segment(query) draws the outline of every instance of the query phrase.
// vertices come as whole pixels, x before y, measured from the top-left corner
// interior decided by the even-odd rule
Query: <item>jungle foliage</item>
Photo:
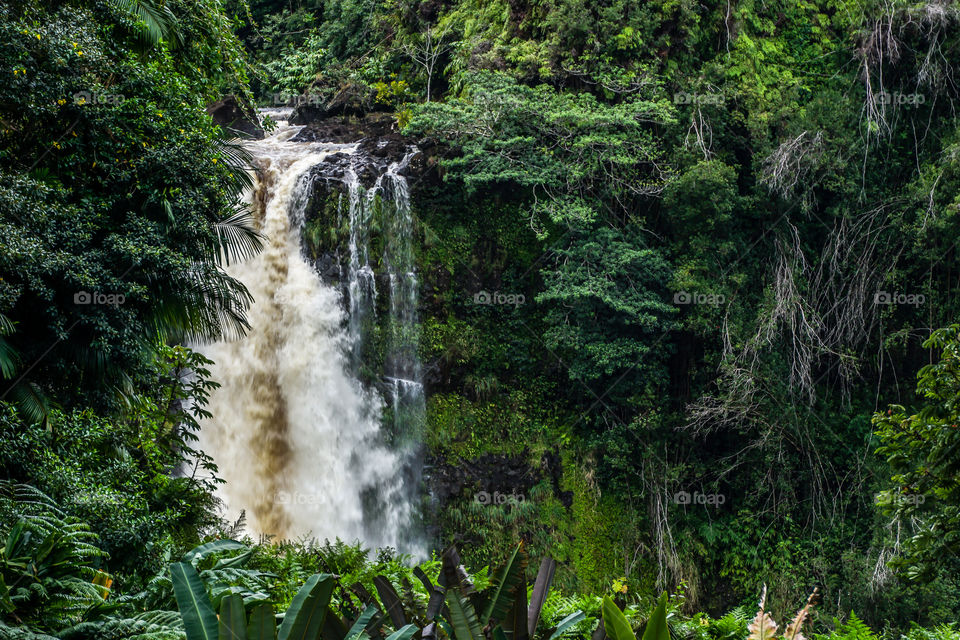
[[[937,365],[942,343],[925,342],[956,319],[957,160],[956,5],[942,2],[702,2],[397,0],[389,2],[250,3],[264,39],[244,38],[244,45],[267,69],[261,98],[276,90],[324,97],[340,90],[376,92],[371,109],[393,110],[402,131],[431,145],[441,179],[418,185],[414,201],[424,240],[418,263],[433,297],[424,304],[422,357],[433,377],[426,437],[435,460],[455,466],[504,456],[528,478],[516,486],[494,486],[488,478],[470,478],[438,514],[443,537],[476,543],[477,554],[502,559],[515,535],[562,560],[559,580],[570,589],[592,591],[623,575],[634,589],[686,584],[689,603],[716,612],[752,596],[766,583],[778,599],[801,599],[816,585],[841,614],[853,608],[871,623],[903,628],[920,612],[926,624],[953,620],[956,568],[955,469],[947,464],[950,431],[921,431],[949,421],[950,388],[930,400],[927,382],[914,394],[913,376]],[[479,506],[473,497],[492,490],[526,499]],[[509,295],[523,304],[472,304],[481,292]],[[232,7],[243,34],[256,31],[239,7]]]
[[[7,0],[0,7],[0,239],[0,638],[322,637],[326,640],[554,640],[565,637],[659,640],[800,640],[813,629],[818,640],[957,640],[960,523],[957,356],[960,131],[956,108],[960,8],[945,0],[778,0],[732,3],[713,0]],[[438,549],[456,541],[463,562],[448,553],[411,568],[411,559],[336,541],[229,541],[239,528],[216,517],[216,466],[194,443],[212,382],[206,360],[183,343],[244,333],[249,295],[223,268],[261,246],[239,197],[248,180],[245,154],[207,116],[205,105],[229,93],[272,106],[296,96],[325,103],[343,95],[361,96],[361,108],[393,112],[397,128],[429,152],[430,176],[413,186],[423,287],[421,358],[428,373],[427,452],[435,467],[494,469],[465,479],[434,515]],[[550,558],[546,590],[524,556]],[[820,592],[778,633],[777,626],[816,586]],[[478,294],[509,295],[511,304],[476,304]],[[513,497],[490,505],[477,500],[482,491]]]

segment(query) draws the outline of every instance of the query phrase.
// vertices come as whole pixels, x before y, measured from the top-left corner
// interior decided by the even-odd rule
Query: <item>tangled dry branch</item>
[[[814,134],[805,131],[792,139],[784,142],[764,160],[761,181],[771,192],[786,200],[792,199],[799,194],[807,205],[811,204],[810,197],[810,188],[814,182],[811,178],[814,174],[824,150],[823,133],[819,131]]]

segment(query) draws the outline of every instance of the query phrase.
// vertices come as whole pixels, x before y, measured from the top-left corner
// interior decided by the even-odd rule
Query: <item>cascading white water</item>
[[[403,488],[404,460],[384,445],[379,429],[382,405],[375,393],[367,392],[353,376],[348,355],[352,351],[351,336],[343,328],[345,320],[339,290],[323,281],[301,254],[300,227],[312,185],[306,172],[332,153],[354,150],[346,145],[298,143],[288,141],[300,129],[281,122],[278,129],[264,140],[247,144],[260,171],[250,200],[266,244],[260,255],[229,268],[229,272],[245,284],[256,301],[248,313],[251,329],[243,339],[202,346],[201,350],[215,362],[211,374],[222,386],[212,394],[209,409],[214,417],[202,423],[201,448],[213,456],[225,481],[221,495],[232,517],[245,510],[249,530],[285,538],[307,536],[360,540],[369,545],[403,547],[402,541],[410,516],[409,492]]]
[[[383,378],[389,389],[393,419],[394,436],[401,442],[417,438],[424,418],[425,406],[420,363],[417,352],[419,326],[417,316],[418,288],[413,247],[413,221],[407,180],[401,173],[408,165],[416,150],[407,152],[402,159],[389,165],[368,191],[364,191],[354,170],[348,171],[345,182],[349,201],[349,263],[345,274],[351,310],[351,333],[358,358],[362,344],[369,338],[364,333],[364,319],[376,313],[377,290],[374,272],[370,264],[370,228],[375,218],[379,218],[383,239],[383,266],[389,282],[388,314],[383,323],[388,335],[385,346]]]
[[[345,176],[348,197],[349,225],[349,263],[347,273],[347,290],[350,306],[349,323],[353,349],[354,365],[358,364],[362,345],[362,329],[364,320],[368,314],[375,313],[375,305],[377,294],[375,276],[369,261],[369,232],[371,213],[370,207],[364,206],[364,200],[361,194],[362,188],[358,177],[351,167]]]
[[[418,285],[413,248],[413,223],[407,182],[400,173],[407,165],[414,153],[409,151],[402,160],[394,164],[379,178],[377,186],[387,193],[394,206],[393,214],[389,219],[385,257],[390,280],[390,314],[393,327],[385,365],[386,376],[393,386],[394,429],[403,436],[420,427],[425,409],[420,362],[417,354],[418,336]]]

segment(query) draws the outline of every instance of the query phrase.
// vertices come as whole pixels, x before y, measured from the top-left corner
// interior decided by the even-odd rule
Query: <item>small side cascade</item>
[[[349,312],[349,329],[353,343],[354,364],[359,368],[367,364],[363,359],[364,348],[378,337],[382,350],[382,370],[378,373],[392,417],[393,436],[396,442],[415,441],[420,434],[425,411],[425,403],[421,366],[417,351],[419,340],[419,283],[416,271],[415,228],[408,181],[403,173],[418,150],[411,147],[401,159],[393,162],[380,172],[369,188],[364,188],[358,175],[370,160],[358,153],[341,177],[346,194],[340,198],[340,217],[345,217],[348,225],[347,255],[342,259],[341,278]],[[381,309],[386,313],[378,318],[378,273],[388,297]],[[370,247],[375,238],[378,245],[376,253]]]

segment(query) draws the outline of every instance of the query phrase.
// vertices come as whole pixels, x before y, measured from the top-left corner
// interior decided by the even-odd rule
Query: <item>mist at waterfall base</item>
[[[259,171],[249,200],[265,244],[261,253],[226,270],[245,284],[255,301],[247,314],[251,328],[243,338],[198,347],[213,362],[212,377],[222,385],[212,394],[208,409],[214,416],[202,423],[200,448],[213,457],[223,480],[219,496],[231,521],[244,512],[247,532],[285,539],[303,538],[357,540],[371,548],[390,546],[415,556],[424,556],[425,543],[413,526],[417,477],[412,447],[389,446],[380,428],[386,406],[379,392],[364,387],[355,375],[361,315],[374,312],[375,290],[357,295],[370,264],[352,240],[346,310],[341,289],[324,282],[301,253],[301,228],[312,185],[308,171],[331,154],[355,151],[351,145],[290,142],[299,129],[280,121],[280,126],[263,140],[246,144]],[[418,363],[407,355],[395,359],[407,367],[396,373],[388,363],[385,379],[395,388],[417,389],[392,398],[394,416],[422,412],[423,399]],[[403,269],[402,286],[391,287],[391,307],[406,314],[398,324],[406,331],[415,319],[407,305],[394,304],[394,295],[404,295],[415,304],[415,279],[409,254],[392,262]],[[410,216],[405,180],[396,174],[396,162],[377,183],[389,183],[390,196],[402,195],[393,213]],[[351,221],[359,226],[368,207],[358,184],[349,184]],[[404,352],[402,343],[390,352]]]

